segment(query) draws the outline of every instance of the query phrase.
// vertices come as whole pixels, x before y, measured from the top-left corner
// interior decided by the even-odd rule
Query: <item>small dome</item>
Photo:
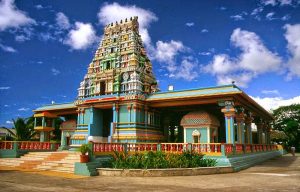
[[[183,117],[180,124],[182,125],[180,126],[188,127],[205,126],[209,125],[210,126],[220,126],[220,122],[219,121],[215,116],[211,114],[206,112],[207,111],[192,111],[194,112],[190,112],[184,116]]]

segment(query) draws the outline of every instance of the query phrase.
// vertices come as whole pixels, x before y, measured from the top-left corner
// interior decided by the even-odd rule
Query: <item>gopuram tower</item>
[[[158,85],[152,71],[152,65],[145,51],[139,31],[138,17],[131,18],[105,25],[103,38],[98,48],[92,61],[89,65],[87,73],[82,81],[78,90],[78,97],[74,104],[78,107],[77,129],[70,139],[73,146],[77,146],[89,141],[102,142],[156,142],[161,141],[162,137],[158,113],[147,106],[146,99],[148,95],[158,91]]]
[[[147,94],[157,91],[157,83],[152,71],[152,65],[146,54],[139,32],[138,16],[133,18],[127,19],[105,26],[103,38],[98,49],[95,54],[94,58],[88,67],[88,71],[80,85],[78,92],[78,99],[103,95],[116,94],[122,94],[143,93]]]

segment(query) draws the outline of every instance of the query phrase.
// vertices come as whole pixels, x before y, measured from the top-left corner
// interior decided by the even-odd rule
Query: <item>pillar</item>
[[[42,127],[43,127],[47,126],[45,124],[45,117],[42,117]]]
[[[109,143],[113,142],[113,136],[115,129],[116,125],[117,126],[119,119],[119,106],[116,104],[114,104],[113,107],[113,122],[111,123],[110,130],[110,136],[108,138],[108,142],[111,142]]]
[[[145,125],[146,127],[148,123],[148,108],[146,105],[144,109],[145,113],[144,117]]]
[[[245,142],[245,131],[244,133],[245,127],[245,114],[243,112],[239,112],[241,113],[236,114],[237,130],[237,142],[241,144],[244,144]]]
[[[253,120],[252,115],[251,117],[251,113],[249,114],[248,115],[245,120],[246,136],[246,143],[251,144],[253,143],[252,138],[252,131],[251,127]]]
[[[256,122],[257,129],[258,143],[258,144],[262,144],[262,135],[263,129],[262,131],[263,127],[263,122],[260,120]]]
[[[168,141],[169,134],[169,130],[170,118],[166,117],[165,117],[163,122],[163,126],[164,132],[165,141]],[[185,135],[184,137],[184,143],[185,141]]]
[[[132,108],[131,104],[129,104],[127,105],[128,115],[128,122],[131,122],[131,106]]]
[[[132,122],[137,123],[137,106],[135,103],[133,106],[133,117]]]
[[[270,138],[271,130],[269,126],[267,129],[267,133],[266,131],[267,135],[267,144],[270,145],[271,143],[271,136]]]
[[[226,143],[229,143],[234,144],[235,142],[235,131],[234,126],[235,108],[233,106],[233,102],[231,101],[226,101],[225,103],[225,107],[221,110],[224,114],[225,118],[225,122],[226,138]]]
[[[265,144],[270,144],[270,127],[269,123],[265,123],[264,129],[265,137]]]

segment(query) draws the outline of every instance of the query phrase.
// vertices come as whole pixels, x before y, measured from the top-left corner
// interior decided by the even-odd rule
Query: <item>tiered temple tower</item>
[[[88,141],[103,142],[154,142],[161,141],[162,137],[162,133],[160,129],[159,115],[147,105],[146,100],[147,96],[158,91],[158,85],[152,71],[152,65],[146,54],[139,31],[138,17],[122,20],[105,26],[103,38],[99,46],[91,63],[89,64],[88,71],[80,85],[78,92],[78,97],[74,104],[78,107],[77,129],[70,139],[73,146],[79,145]]]
[[[138,16],[132,18],[119,21],[121,22],[112,23],[106,26],[105,25],[103,38],[98,49],[95,54],[95,56],[88,68],[88,72],[85,76],[83,81],[80,83],[80,87],[78,90],[78,99],[103,95],[114,94],[119,94],[144,93],[148,94],[157,91],[157,83],[152,71],[152,65],[146,54],[139,32]]]

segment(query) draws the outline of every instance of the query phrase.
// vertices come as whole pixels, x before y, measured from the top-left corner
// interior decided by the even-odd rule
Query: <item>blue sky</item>
[[[33,109],[53,101],[57,103],[74,101],[77,95],[77,89],[97,48],[103,32],[103,25],[118,20],[137,15],[140,22],[140,31],[146,48],[153,65],[154,72],[159,82],[161,90],[166,90],[169,84],[173,84],[176,90],[212,86],[231,83],[232,80],[267,109],[300,102],[300,0],[234,1],[147,1],[70,1],[22,1],[0,0],[0,9],[0,125],[10,127],[12,118],[31,116]]]

